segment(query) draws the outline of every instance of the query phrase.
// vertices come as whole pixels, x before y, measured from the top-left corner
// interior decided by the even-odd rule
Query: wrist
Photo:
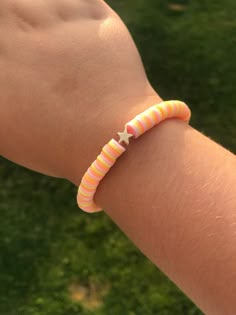
[[[125,97],[117,101],[113,101],[111,106],[104,105],[102,109],[104,111],[91,118],[90,126],[84,129],[84,134],[79,135],[81,144],[77,152],[76,156],[73,154],[69,163],[67,179],[69,180],[77,186],[79,186],[82,177],[88,168],[96,158],[101,151],[102,147],[113,138],[116,138],[117,132],[122,131],[126,123],[140,113],[151,106],[159,103],[163,100],[153,91],[150,95]]]

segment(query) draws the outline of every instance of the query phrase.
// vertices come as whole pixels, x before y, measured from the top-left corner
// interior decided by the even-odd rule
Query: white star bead
[[[124,142],[128,145],[129,143],[129,138],[133,136],[133,134],[129,134],[127,131],[127,127],[124,128],[126,129],[122,132],[118,132],[119,138],[120,136],[119,143]]]

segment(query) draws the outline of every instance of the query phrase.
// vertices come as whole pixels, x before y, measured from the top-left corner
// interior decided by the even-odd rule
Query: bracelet
[[[100,181],[101,181],[115,163],[118,158],[126,151],[126,147],[120,144],[123,142],[128,146],[130,137],[137,138],[156,125],[157,125],[162,121],[171,118],[178,118],[188,123],[191,116],[191,111],[185,103],[175,100],[167,101],[152,106],[137,116],[126,124],[123,132],[117,132],[120,138],[118,142],[116,140],[112,139],[103,147],[101,152],[96,159],[87,170],[80,183],[77,196],[78,207],[86,212],[97,212],[102,210],[102,208],[95,204],[93,199]]]

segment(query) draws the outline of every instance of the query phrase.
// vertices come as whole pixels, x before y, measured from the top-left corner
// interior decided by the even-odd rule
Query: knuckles
[[[89,20],[98,20],[105,19],[111,11],[107,5],[101,0],[33,0],[17,0],[11,1],[3,0],[2,8],[0,18],[6,18],[11,17],[21,29],[26,30],[41,28],[42,27],[53,26],[61,22],[65,22]]]

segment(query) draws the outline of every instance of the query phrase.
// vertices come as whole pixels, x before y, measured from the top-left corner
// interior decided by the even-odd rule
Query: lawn
[[[0,315],[173,315],[201,315],[200,311],[175,285],[141,254],[104,213],[92,215],[86,214],[79,210],[76,203],[76,187],[64,180],[54,179],[35,173],[1,158],[0,163],[1,186],[0,191],[0,214],[2,223],[0,227]],[[236,0],[200,0],[196,1],[138,0],[112,0],[108,2],[121,16],[129,28],[141,53],[150,81],[164,99],[184,99],[192,109],[191,125],[236,153],[236,64],[235,60],[236,52]]]

